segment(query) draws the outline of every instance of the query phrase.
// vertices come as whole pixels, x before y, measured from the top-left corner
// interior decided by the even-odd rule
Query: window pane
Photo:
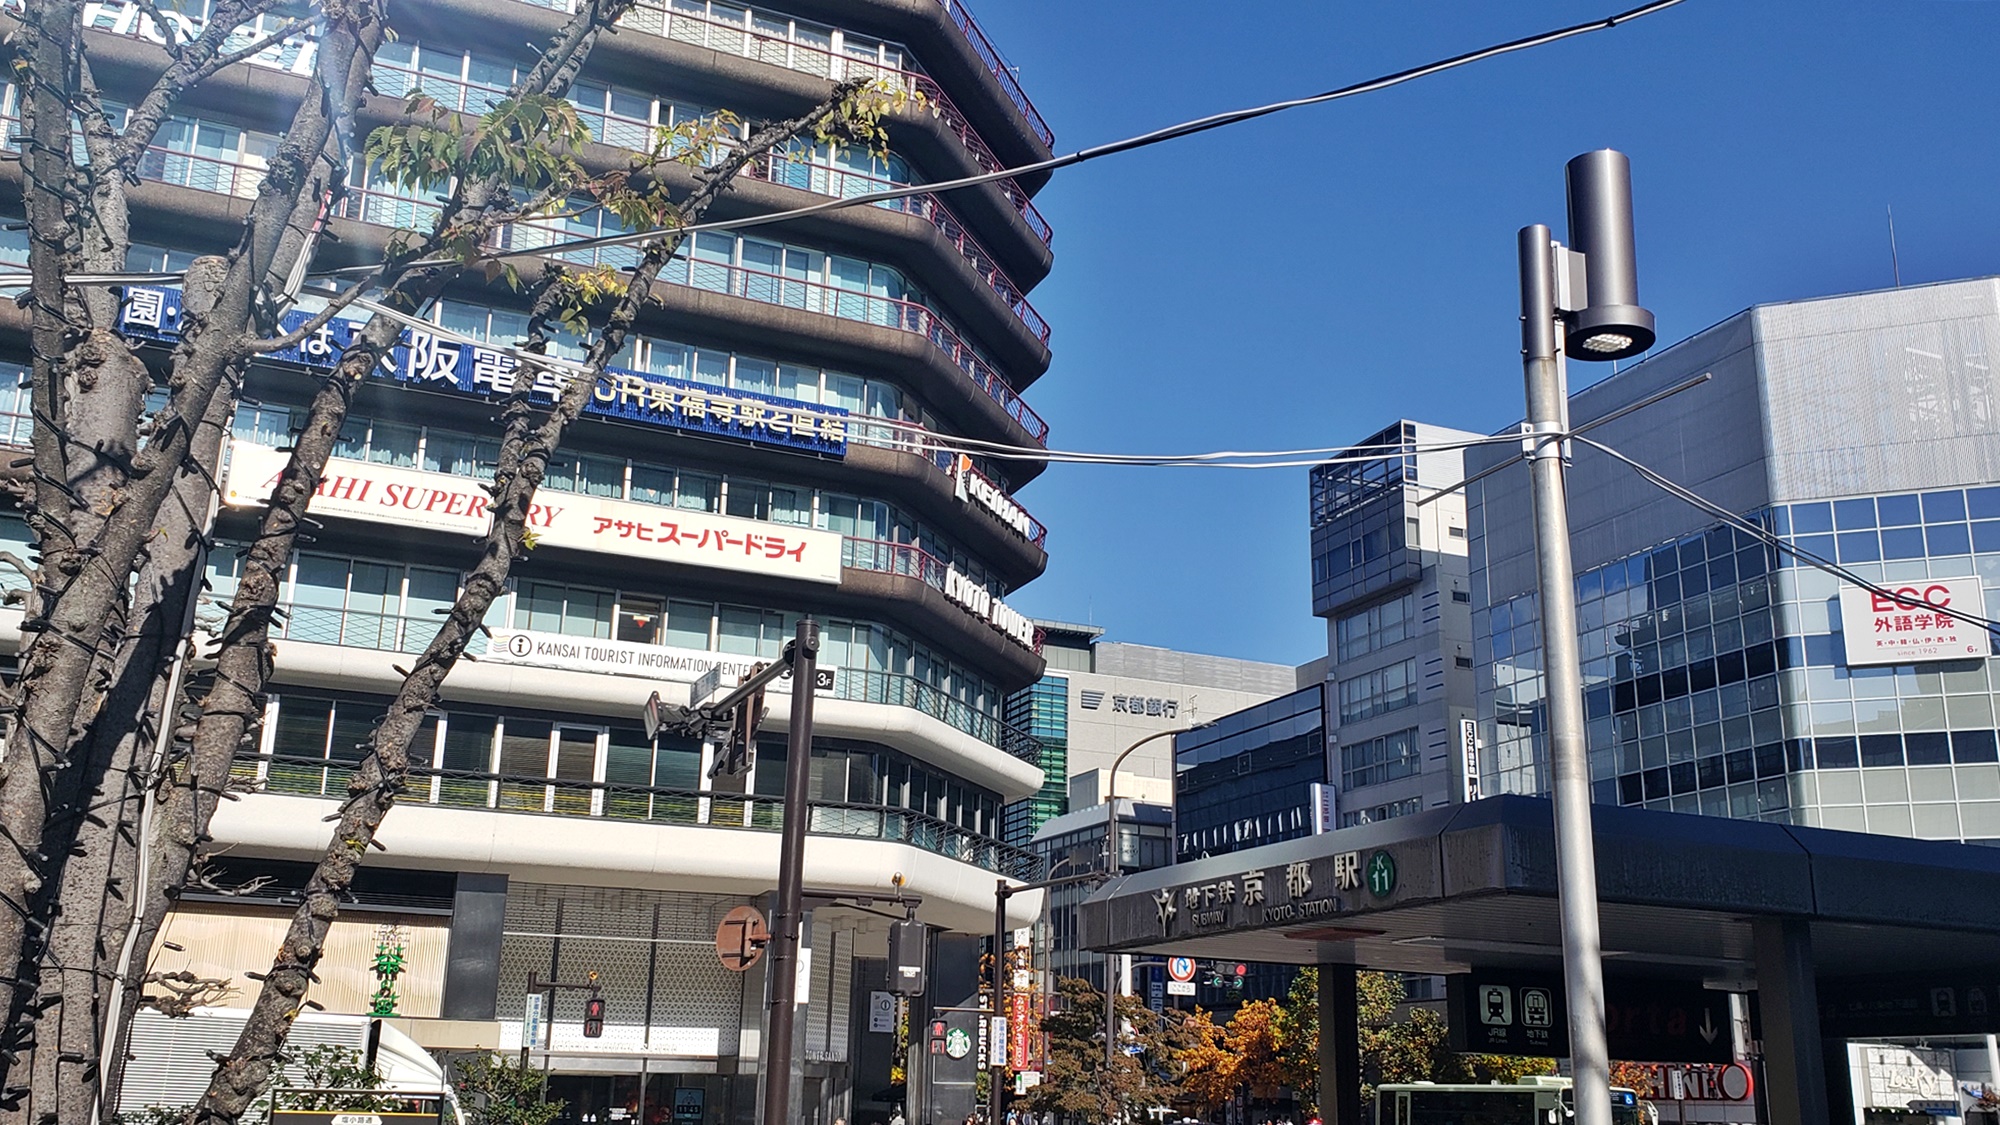
[[[722,606],[718,615],[718,647],[721,652],[739,655],[754,655],[758,653],[763,614],[759,610],[740,607]]]
[[[668,618],[667,645],[704,651],[710,650],[710,633],[714,608],[711,603],[676,600],[669,604]]]

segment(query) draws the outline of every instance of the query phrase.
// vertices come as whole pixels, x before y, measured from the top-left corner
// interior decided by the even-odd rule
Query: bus
[[[1377,1087],[1375,1125],[1565,1125],[1573,1120],[1573,1096],[1569,1078],[1529,1077],[1514,1085],[1391,1084]],[[1613,1125],[1646,1125],[1639,1097],[1632,1089],[1611,1089]]]

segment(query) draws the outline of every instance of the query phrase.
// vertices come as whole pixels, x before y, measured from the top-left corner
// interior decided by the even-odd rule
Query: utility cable
[[[1685,0],[1653,0],[1622,12],[1496,44],[1316,94],[1205,116],[1122,139],[1010,168],[955,179],[861,193],[788,210],[752,216],[498,251],[479,256],[480,261],[618,246],[647,241],[667,233],[683,235],[711,231],[737,230],[793,220],[832,211],[964,188],[1067,167],[1290,110],[1376,92],[1478,62],[1618,26],[1680,4]],[[72,284],[132,284],[179,279],[179,272],[79,275],[66,279]],[[372,265],[313,271],[312,276],[329,277],[370,270]],[[28,274],[0,274],[0,289],[29,284]],[[412,263],[412,268],[459,263],[454,259],[433,259]]]
[[[1569,439],[1589,446],[1629,467],[1644,479],[1690,505],[1717,517],[1729,525],[1745,532],[1760,541],[1840,580],[1902,604],[1909,604],[1905,598],[1835,562],[1801,547],[1670,479],[1633,458],[1601,442],[1571,433]],[[1923,607],[1995,633],[2000,633],[2000,622],[1948,606],[1922,602]]]

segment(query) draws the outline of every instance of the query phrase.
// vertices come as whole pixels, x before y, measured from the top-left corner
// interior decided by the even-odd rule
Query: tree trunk
[[[362,761],[351,778],[328,846],[303,890],[303,896],[233,1051],[220,1063],[193,1117],[197,1123],[236,1122],[268,1085],[294,1020],[300,1012],[340,904],[385,818],[407,783],[410,747],[450,673],[505,585],[514,559],[525,550],[526,517],[550,458],[592,397],[598,376],[621,349],[638,314],[650,299],[653,280],[678,248],[683,236],[672,234],[649,245],[586,359],[591,375],[572,377],[546,420],[531,430],[526,400],[517,394],[508,404],[508,424],[490,491],[492,520],[481,555],[436,637],[417,660],[370,737]],[[857,86],[839,86],[833,98],[798,119],[764,128],[710,172],[681,210],[682,224],[693,224],[754,159],[844,111]],[[291,498],[300,503],[300,517],[309,491]]]

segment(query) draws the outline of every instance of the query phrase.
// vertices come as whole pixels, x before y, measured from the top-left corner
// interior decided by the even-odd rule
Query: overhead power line
[[[1867,591],[1902,602],[1901,596],[1846,567],[1806,549],[1680,484],[1616,449],[1587,437],[1571,434],[1569,439],[1589,446],[1627,466],[1648,482],[1691,505],[1750,535],[1761,542],[1810,566]],[[1929,611],[1943,614],[1994,633],[2000,631],[2000,622],[1952,607],[1924,603]]]
[[[969,187],[1063,168],[1299,108],[1372,93],[1479,62],[1611,28],[1674,7],[1685,0],[1656,0],[1615,14],[1499,43],[1312,95],[1210,115],[1035,162],[973,176],[858,194],[792,209],[739,218],[570,241],[485,254],[477,260],[494,260],[627,245],[674,233],[682,234],[743,229],[788,221],[837,210]],[[68,279],[73,284],[137,284],[180,279],[180,272],[87,275]],[[28,274],[0,274],[0,289],[29,285]],[[372,266],[311,271],[311,276],[329,277],[373,270]],[[455,259],[429,259],[411,264],[411,268],[455,263]]]

